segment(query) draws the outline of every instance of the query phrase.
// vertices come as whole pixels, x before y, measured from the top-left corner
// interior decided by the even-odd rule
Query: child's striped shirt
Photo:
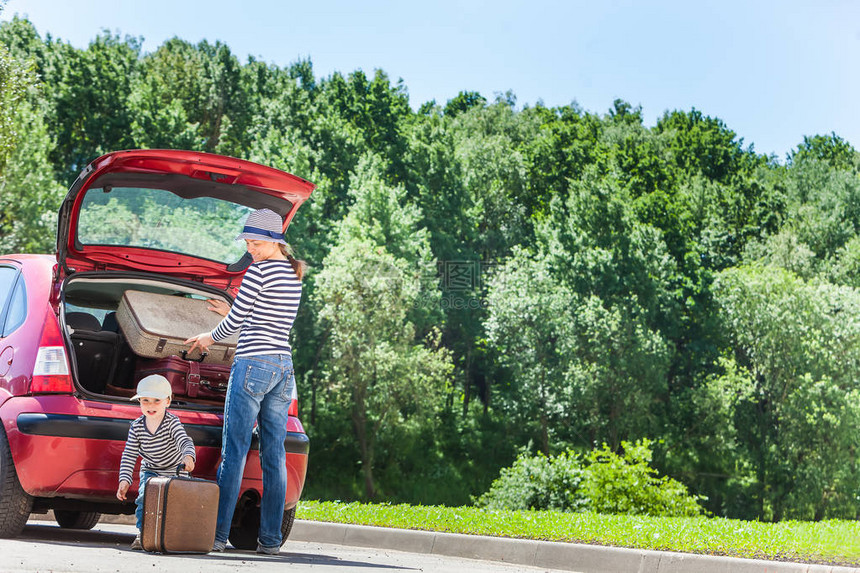
[[[190,455],[196,462],[196,456],[193,442],[187,434],[179,418],[169,412],[165,412],[165,416],[155,433],[150,433],[146,426],[145,416],[141,416],[131,422],[127,441],[122,455],[120,467],[119,480],[131,483],[135,464],[139,455],[142,459],[141,468],[165,476],[175,475],[177,467],[182,461],[185,455]]]

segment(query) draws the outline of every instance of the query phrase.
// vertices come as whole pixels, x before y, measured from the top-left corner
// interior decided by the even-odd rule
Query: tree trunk
[[[541,450],[545,455],[550,456],[549,448],[548,427],[548,422],[547,417],[544,411],[542,410],[540,415],[541,429]]]
[[[471,353],[469,348],[467,348],[465,356],[464,373],[464,384],[463,417],[466,418],[468,414],[469,402],[470,404],[471,384],[470,359]]]
[[[354,431],[359,444],[362,464],[362,472],[364,477],[365,487],[365,494],[369,500],[375,499],[376,495],[375,485],[373,475],[373,447],[369,440],[367,435],[366,420],[363,397],[356,395],[356,402],[354,406],[352,418]]]
[[[542,368],[541,370],[540,387],[540,405],[539,403],[540,413],[541,439],[541,450],[545,455],[549,456],[548,420],[546,412],[547,408],[546,389],[546,370]]]

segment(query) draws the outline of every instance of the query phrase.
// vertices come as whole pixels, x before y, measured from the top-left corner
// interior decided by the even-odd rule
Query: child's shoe
[[[131,550],[135,551],[139,551],[143,549],[142,546],[141,539],[140,534],[136,535],[131,545]]]

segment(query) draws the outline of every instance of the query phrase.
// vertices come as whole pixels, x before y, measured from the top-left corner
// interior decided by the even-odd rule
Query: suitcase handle
[[[210,390],[214,392],[225,393],[227,392],[227,387],[225,384],[224,386],[218,385],[214,385],[208,380],[201,378],[200,385],[205,387]]]
[[[207,356],[208,356],[208,352],[202,352],[199,358],[193,359],[187,357],[188,351],[186,350],[182,350],[181,353],[182,358],[189,361],[200,362],[202,363]]]
[[[180,472],[186,472],[190,478],[192,473],[186,470],[185,471],[185,466],[184,462],[180,462],[177,466],[176,471],[176,476],[178,477],[182,477]]]

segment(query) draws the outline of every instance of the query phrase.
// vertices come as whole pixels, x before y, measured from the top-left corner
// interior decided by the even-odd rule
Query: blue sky
[[[173,36],[192,42],[221,40],[244,62],[250,56],[283,67],[301,58],[311,58],[317,78],[340,72],[384,70],[393,81],[404,80],[413,109],[432,99],[443,104],[462,90],[477,91],[489,99],[512,90],[520,107],[541,101],[550,107],[577,102],[583,110],[604,114],[617,97],[642,108],[646,125],[652,126],[666,110],[695,108],[722,121],[758,153],[775,154],[780,161],[808,135],[836,133],[860,150],[860,2],[849,0],[529,0],[426,0],[323,0],[296,2],[288,0],[8,0],[0,20],[27,15],[43,38],[47,33],[83,49],[102,30],[143,38],[143,51],[150,52]]]

